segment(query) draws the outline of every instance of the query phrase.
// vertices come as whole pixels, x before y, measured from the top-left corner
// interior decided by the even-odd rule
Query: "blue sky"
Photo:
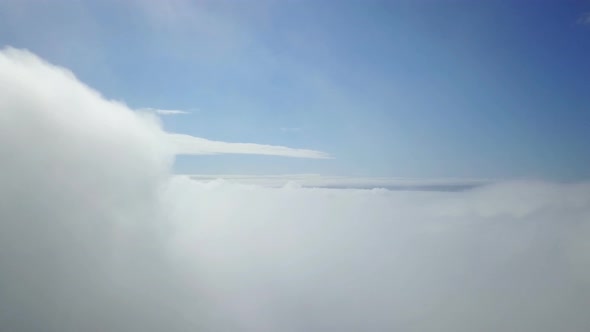
[[[120,100],[132,107],[183,110],[191,113],[161,116],[165,130],[219,141],[259,143],[317,150],[329,153],[334,159],[307,159],[246,155],[178,156],[175,170],[180,173],[228,173],[269,174],[308,173],[359,176],[505,178],[537,178],[557,180],[582,180],[590,178],[590,21],[590,1],[153,1],[59,1],[5,0],[0,2],[0,44],[29,49],[47,60],[72,70],[81,80],[110,98]]]

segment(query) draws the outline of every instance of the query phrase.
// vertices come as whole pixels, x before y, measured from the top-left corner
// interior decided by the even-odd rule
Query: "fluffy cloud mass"
[[[47,64],[30,53],[11,49],[0,52],[0,330],[7,331],[379,331],[586,331],[590,324],[590,188],[589,184],[513,183],[492,184],[458,192],[406,191],[279,187],[267,187],[224,180],[197,181],[168,173],[175,152],[154,119],[132,111],[122,104],[109,101],[76,80],[69,71]]]

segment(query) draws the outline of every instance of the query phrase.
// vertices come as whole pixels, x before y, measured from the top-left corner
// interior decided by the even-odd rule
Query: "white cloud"
[[[174,276],[163,272],[160,260],[162,249],[158,233],[159,190],[167,181],[167,172],[172,160],[162,132],[150,117],[133,112],[122,104],[105,100],[96,92],[78,82],[70,72],[50,65],[27,52],[6,48],[0,52],[0,212],[0,289],[0,331],[71,331],[94,330],[113,331],[136,330],[150,331],[166,329],[170,314],[167,310],[160,310],[150,296],[166,302],[166,292],[179,293],[177,286],[159,284],[164,276],[170,281]],[[149,296],[146,287],[151,288]]]
[[[231,179],[202,182],[183,177],[171,177],[168,171],[172,155],[156,122],[100,95],[76,81],[71,73],[43,62],[30,53],[8,49],[0,52],[0,244],[0,331],[114,331],[378,331],[586,331],[590,321],[585,309],[590,306],[590,184],[502,183],[461,192],[416,192],[303,188],[294,185],[272,188],[235,183]]]
[[[191,112],[183,110],[169,109],[165,109],[145,108],[141,108],[137,111],[143,112],[147,112],[154,113],[160,115],[178,115],[191,114]]]
[[[168,134],[169,140],[176,149],[177,154],[193,155],[210,154],[247,154],[268,155],[288,157],[301,158],[326,159],[331,157],[327,154],[319,151],[304,149],[297,149],[281,146],[268,145],[248,143],[234,143],[215,141],[183,134]]]

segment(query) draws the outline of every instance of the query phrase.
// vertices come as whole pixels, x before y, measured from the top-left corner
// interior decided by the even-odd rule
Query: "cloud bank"
[[[155,120],[106,99],[76,80],[70,72],[46,63],[29,53],[10,49],[0,52],[0,230],[0,330],[17,332],[40,331],[264,331],[586,331],[590,321],[587,311],[590,303],[590,184],[556,184],[540,182],[499,183],[461,192],[411,192],[376,190],[301,188],[289,185],[277,189],[227,180],[195,181],[187,177],[171,176],[169,170],[174,153]]]

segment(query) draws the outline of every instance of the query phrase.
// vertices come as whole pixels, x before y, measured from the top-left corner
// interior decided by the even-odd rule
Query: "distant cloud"
[[[185,110],[167,109],[146,108],[140,108],[142,109],[138,109],[138,111],[147,112],[153,113],[161,115],[177,115],[189,114],[193,113]]]
[[[582,14],[578,20],[577,21],[578,24],[586,25],[590,25],[590,12],[585,12],[587,13]]]
[[[447,178],[422,179],[404,178],[378,177],[370,177],[366,178],[358,177],[332,176],[325,176],[317,174],[262,175],[217,174],[188,174],[182,176],[187,176],[193,180],[206,182],[218,179],[224,179],[231,183],[235,183],[259,186],[273,188],[281,188],[291,183],[295,183],[303,188],[322,188],[345,189],[382,189],[412,191],[443,191],[447,192],[460,191],[471,189],[485,185],[494,183],[495,181],[487,179],[471,179],[463,178],[459,179]]]
[[[215,141],[206,139],[183,134],[168,134],[169,142],[173,145],[176,154],[192,155],[223,154],[246,154],[269,155],[298,158],[323,159],[331,159],[329,155],[323,152],[314,150],[289,148],[289,147],[248,143],[232,143],[219,141]]]

